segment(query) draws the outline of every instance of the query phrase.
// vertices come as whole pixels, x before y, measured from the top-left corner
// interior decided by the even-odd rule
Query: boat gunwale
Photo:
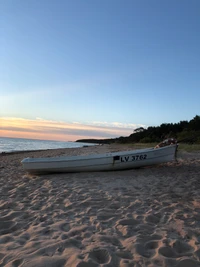
[[[70,166],[64,167],[58,166],[60,167],[50,168],[46,169],[46,167],[43,169],[38,170],[37,168],[29,169],[28,171],[33,174],[42,174],[55,173],[59,173],[70,172],[68,173],[74,172],[74,166]],[[80,168],[83,169],[76,172],[89,172],[91,171],[86,169],[93,167],[91,168],[93,168],[101,166],[103,167],[104,165],[104,169],[98,170],[94,170],[94,172],[97,172],[102,171],[100,172],[107,171],[113,171],[113,169],[106,169],[106,166],[110,167],[111,163],[99,163],[95,165],[92,164],[83,166],[81,165],[76,166],[76,169]],[[116,161],[114,170],[124,170],[133,169],[134,167],[129,164],[132,162],[126,162]],[[146,166],[150,166],[159,164],[164,163],[169,161],[165,161],[157,162],[153,164],[148,162],[152,160],[152,158],[145,160],[145,162],[147,165],[139,164],[140,166],[136,167],[139,168]],[[172,154],[168,154],[166,155],[161,156],[159,155],[154,157],[153,160],[171,155]],[[123,163],[124,168],[122,168],[118,169],[119,166],[122,166]],[[135,163],[142,162],[140,163],[144,162],[144,161],[135,161]],[[169,162],[174,160],[175,159],[170,159]],[[45,163],[49,163],[51,162],[47,162]]]
[[[63,156],[39,158],[32,158],[28,157],[22,160],[21,162],[22,164],[27,163],[44,163],[59,162],[74,161],[91,160],[107,158],[117,156],[121,156],[134,154],[136,155],[140,153],[146,153],[155,151],[161,151],[166,149],[167,148],[175,147],[178,145],[174,144],[172,145],[171,145],[159,148],[155,148],[153,147],[144,149],[130,150],[125,151],[109,152],[101,154],[90,154],[86,155],[70,156]]]

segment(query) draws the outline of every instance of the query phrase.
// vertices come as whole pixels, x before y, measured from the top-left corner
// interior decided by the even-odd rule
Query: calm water
[[[21,151],[32,150],[42,150],[49,149],[66,148],[70,148],[81,147],[87,145],[95,145],[93,144],[80,143],[72,142],[62,142],[58,141],[40,140],[27,139],[15,138],[5,138],[0,137],[0,153],[3,152]]]

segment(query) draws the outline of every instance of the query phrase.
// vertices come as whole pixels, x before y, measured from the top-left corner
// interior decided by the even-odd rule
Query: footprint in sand
[[[190,256],[191,254],[194,250],[190,245],[183,241],[177,240],[176,240],[173,245],[173,247],[167,246],[165,247],[161,247],[159,250],[159,254],[160,254],[165,257],[170,258],[177,258],[183,256]],[[190,266],[189,264],[188,266]]]
[[[115,214],[109,213],[104,213],[102,212],[97,215],[97,219],[100,221],[108,221],[112,218],[116,216]]]
[[[158,248],[158,241],[155,241],[154,240],[147,242],[145,245],[145,249],[154,249]]]
[[[129,225],[133,226],[138,224],[140,222],[138,220],[132,219],[121,219],[123,220],[119,220],[117,223],[120,225],[126,226]]]
[[[147,244],[149,243],[149,246],[151,246],[151,243],[153,247],[153,244],[150,242],[157,242],[162,239],[162,236],[157,234],[152,234],[152,235],[147,232],[145,233],[147,234],[140,234],[136,237],[138,238],[136,239],[138,243]],[[155,243],[154,246],[156,246]]]
[[[149,249],[148,246],[146,247],[142,244],[138,244],[138,242],[135,246],[136,252],[140,255],[146,258],[150,258],[154,256],[156,252],[155,251],[154,249]]]
[[[198,249],[195,253],[195,254],[200,262],[200,249]]]
[[[68,236],[70,237],[74,237],[77,236],[81,237],[83,233],[85,233],[88,228],[88,226],[84,225],[80,226],[74,227],[68,232]]]
[[[116,226],[116,227],[119,233],[121,233],[124,237],[129,236],[135,235],[138,230],[137,228],[139,224],[139,221],[134,219],[124,219],[117,221]]]
[[[70,229],[70,225],[68,223],[64,223],[60,225],[60,229],[65,232],[68,232]]]
[[[76,264],[76,267],[97,267],[100,265],[98,264],[93,262],[89,262],[81,261],[83,262],[79,262],[77,266]]]
[[[146,217],[146,222],[154,224],[158,224],[160,220],[160,217],[159,216],[151,215],[153,214],[149,215]]]
[[[136,264],[134,260],[121,260],[119,266],[120,267],[138,267],[143,265],[140,265],[140,262],[138,266],[137,262]]]
[[[8,213],[4,216],[1,216],[0,221],[0,222],[3,221],[11,221],[16,218],[20,218],[20,217],[24,218],[25,213],[26,214],[25,212],[17,211],[12,211]]]
[[[16,222],[12,221],[1,221],[0,224],[0,234],[3,235],[11,233],[17,230],[18,228],[18,226]]]
[[[9,235],[6,235],[0,238],[0,244],[4,244],[10,242],[12,242],[14,239],[14,237]]]
[[[65,259],[61,257],[53,257],[43,256],[43,255],[39,257],[34,257],[36,258],[29,260],[31,261],[25,263],[22,265],[23,267],[26,266],[30,267],[49,266],[47,267],[53,266],[51,267],[55,266],[64,267],[66,263],[66,259]]]
[[[159,254],[160,254],[165,257],[168,258],[177,258],[178,256],[176,252],[175,253],[175,249],[174,251],[171,247],[163,247],[159,248],[159,252],[158,250]]]
[[[180,261],[179,261],[177,265],[175,266],[178,267],[200,267],[200,263],[194,260],[190,259],[185,259]]]
[[[96,241],[101,243],[102,242],[109,244],[111,244],[115,246],[121,247],[122,245],[120,241],[117,237],[109,235],[110,234],[105,234],[107,235],[97,235],[95,239]]]
[[[24,260],[22,259],[14,259],[16,260],[12,261],[11,266],[14,267],[19,267],[21,265],[22,267],[21,263],[22,264]]]
[[[129,259],[127,260],[133,259],[133,257],[132,253],[131,253],[128,251],[117,251],[116,254],[117,256],[123,259]]]
[[[114,202],[112,203],[108,206],[111,210],[112,209],[116,210],[121,208],[120,202],[116,201],[118,202]]]
[[[111,259],[111,257],[109,253],[106,249],[102,249],[98,248],[93,250],[89,253],[89,257],[99,264],[103,264],[108,263]]]
[[[187,243],[183,241],[178,240],[177,239],[173,245],[173,248],[178,255],[179,253],[179,256],[182,256],[187,255],[194,251],[194,249]]]

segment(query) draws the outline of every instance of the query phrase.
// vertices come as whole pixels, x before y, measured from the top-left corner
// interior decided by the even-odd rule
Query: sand
[[[69,266],[75,267],[118,266],[122,267],[135,266],[168,266],[189,267],[200,266],[200,152],[192,153],[178,152],[178,161],[157,166],[132,170],[109,172],[73,173],[32,176],[25,173],[20,163],[23,158],[29,156],[38,157],[43,156],[88,154],[119,150],[118,146],[102,145],[104,146],[87,147],[72,149],[63,149],[0,155],[0,266],[54,267]],[[124,150],[129,148],[124,146]]]

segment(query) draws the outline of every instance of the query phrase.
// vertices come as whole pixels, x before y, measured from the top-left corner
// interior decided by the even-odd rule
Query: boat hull
[[[177,145],[170,145],[170,146],[154,149],[155,148],[127,151],[110,153],[104,154],[100,154],[85,156],[62,157],[48,158],[26,158],[22,160],[22,164],[25,171],[34,174],[56,173],[65,172],[76,172],[105,171],[109,171],[129,169],[142,167],[172,161],[175,159],[175,154]]]

